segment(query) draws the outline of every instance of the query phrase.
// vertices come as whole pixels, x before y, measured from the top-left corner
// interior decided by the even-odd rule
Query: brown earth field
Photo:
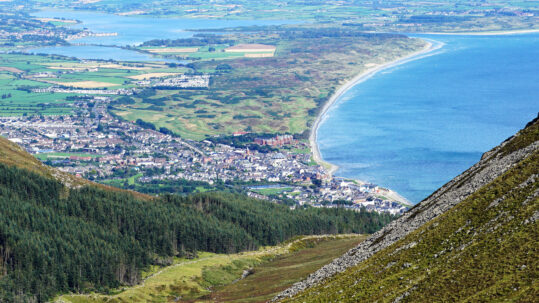
[[[178,73],[146,73],[148,74],[144,74],[133,76],[128,77],[128,78],[138,80],[144,80],[154,78],[158,78],[162,77],[178,75]]]
[[[5,71],[15,73],[23,73],[25,72],[17,68],[11,67],[6,67],[0,66],[0,71]]]

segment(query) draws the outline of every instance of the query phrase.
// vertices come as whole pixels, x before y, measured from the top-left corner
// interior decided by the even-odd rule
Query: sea
[[[439,49],[419,58],[381,71],[347,91],[328,111],[318,130],[317,140],[323,159],[339,166],[336,176],[359,179],[393,189],[416,204],[479,160],[482,154],[512,135],[539,113],[539,34],[519,34],[492,36],[439,35],[412,35],[443,46]],[[118,36],[104,37],[89,37],[72,41],[83,45],[48,47],[30,50],[36,53],[60,54],[85,59],[109,59],[127,61],[167,61],[161,58],[111,46],[137,45],[147,40],[185,38],[193,36],[197,29],[216,29],[240,26],[290,24],[299,22],[291,20],[228,20],[161,18],[142,16],[126,16],[86,11],[45,10],[33,14],[38,17],[60,17],[83,21],[74,28],[87,28],[95,32],[117,32]]]
[[[515,35],[481,36],[448,35],[413,35],[443,46],[437,50],[411,61],[380,71],[369,79],[354,86],[340,97],[327,113],[318,129],[317,140],[323,159],[339,166],[336,176],[359,179],[381,185],[396,191],[413,203],[418,203],[434,191],[478,161],[483,153],[496,146],[525,126],[527,122],[538,116],[539,107],[539,34],[519,34]]]
[[[245,26],[257,26],[291,24],[300,23],[293,20],[224,20],[195,18],[163,18],[147,16],[122,16],[113,14],[90,11],[80,11],[49,9],[33,13],[33,17],[46,18],[62,18],[81,21],[79,23],[70,26],[76,29],[82,29],[86,28],[96,33],[118,33],[114,36],[84,37],[69,42],[79,45],[45,47],[31,49],[27,51],[33,53],[53,54],[76,57],[82,59],[94,59],[126,61],[176,61],[168,60],[131,50],[109,46],[136,46],[146,41],[157,39],[175,39],[192,37],[198,30],[205,29],[216,30],[214,34],[219,34],[218,29]]]

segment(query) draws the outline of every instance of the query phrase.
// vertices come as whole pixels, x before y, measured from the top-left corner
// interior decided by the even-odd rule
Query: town
[[[107,108],[113,98],[105,96],[79,96],[73,105],[74,115],[0,117],[0,135],[20,145],[46,163],[72,174],[100,182],[126,178],[125,172],[135,171],[136,183],[152,183],[182,181],[204,182],[210,187],[219,182],[238,188],[250,196],[282,203],[295,207],[306,205],[317,207],[344,207],[357,210],[384,212],[395,214],[402,213],[409,208],[407,201],[390,191],[375,185],[331,176],[324,167],[312,163],[310,154],[297,152],[283,148],[266,153],[251,149],[230,146],[205,140],[200,142],[181,138],[166,131],[156,131],[152,124],[140,121],[123,121],[109,114]],[[255,139],[253,143],[281,147],[289,145],[306,149],[307,143],[287,135],[266,139]],[[237,136],[246,134],[239,132]]]

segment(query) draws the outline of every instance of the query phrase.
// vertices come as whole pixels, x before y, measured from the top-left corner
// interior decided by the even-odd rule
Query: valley
[[[101,302],[467,302],[532,302],[537,296],[538,141],[537,74],[539,7],[532,1],[329,1],[323,2],[226,0],[204,1],[0,0],[0,302],[96,303]]]
[[[202,253],[192,259],[180,259],[174,260],[172,265],[164,267],[157,267],[153,270],[146,273],[142,283],[131,288],[124,288],[112,291],[115,294],[107,295],[92,294],[86,295],[64,295],[52,300],[56,302],[120,302],[124,301],[135,302],[167,302],[172,299],[178,302],[205,302],[209,301],[230,302],[235,302],[239,299],[243,299],[247,302],[264,302],[272,297],[282,290],[305,277],[311,272],[356,245],[365,236],[357,235],[342,235],[338,236],[308,236],[290,240],[278,246],[260,248],[256,251],[229,255]],[[287,275],[282,275],[282,271],[286,271]]]
[[[316,164],[309,155],[310,147],[306,136],[321,107],[341,83],[368,69],[413,53],[426,45],[421,40],[408,38],[402,35],[366,34],[350,29],[284,26],[276,25],[257,29],[243,28],[230,29],[223,35],[201,32],[190,38],[150,40],[136,47],[128,46],[122,50],[160,57],[147,61],[126,61],[85,59],[49,54],[30,54],[14,52],[2,56],[3,76],[0,115],[4,115],[2,135],[20,144],[46,162],[68,172],[107,184],[154,194],[166,192],[179,193],[203,192],[209,190],[239,191],[256,197],[300,207],[307,204],[322,207],[342,206],[355,210],[366,209],[400,214],[409,207],[408,201],[390,190],[371,183],[335,178],[325,165]],[[249,187],[285,183],[291,190],[262,195]],[[270,145],[255,141],[290,135],[294,140]],[[126,133],[138,133],[143,130],[157,138],[123,138]],[[111,37],[122,40],[127,33]],[[80,130],[89,127],[95,131],[87,132]],[[189,146],[196,146],[194,154]]]

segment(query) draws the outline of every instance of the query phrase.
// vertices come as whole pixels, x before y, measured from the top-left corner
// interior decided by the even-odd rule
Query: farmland
[[[55,55],[34,55],[22,53],[1,54],[0,59],[0,94],[4,96],[0,103],[0,115],[59,115],[72,113],[73,97],[82,93],[105,94],[128,94],[132,97],[112,103],[109,111],[129,121],[140,119],[171,130],[185,138],[200,140],[217,135],[229,135],[237,131],[265,133],[302,133],[308,130],[320,108],[340,85],[373,65],[382,64],[418,50],[425,46],[423,41],[398,35],[376,34],[365,34],[353,29],[278,26],[229,31],[218,37],[202,33],[191,39],[168,40],[153,40],[143,44],[137,50],[174,60],[189,60],[185,63],[100,61],[96,60],[83,60]],[[196,82],[200,74],[208,77],[210,83]]]
[[[457,2],[447,0],[428,2],[418,0],[398,1],[341,1],[335,0],[307,2],[298,0],[284,1],[271,0],[261,1],[235,0],[219,0],[211,2],[196,0],[177,6],[177,1],[170,0],[158,1],[131,0],[113,1],[79,1],[53,0],[46,4],[36,1],[35,7],[48,7],[93,10],[124,15],[148,15],[164,17],[200,18],[213,19],[252,19],[301,20],[312,22],[335,22],[369,31],[386,32],[432,32],[493,31],[538,29],[536,1],[483,0],[461,1]]]
[[[32,89],[56,86],[71,88],[96,89],[121,88],[132,88],[136,86],[130,82],[138,78],[145,78],[148,73],[156,75],[171,75],[185,72],[189,69],[178,67],[171,70],[166,64],[153,63],[149,64],[139,63],[113,63],[102,61],[84,61],[73,58],[51,55],[34,55],[18,53],[2,54],[0,58],[0,93],[3,97],[0,101],[0,115],[6,116],[29,115],[57,115],[68,114],[72,112],[72,98],[79,94],[73,93],[33,93]]]

